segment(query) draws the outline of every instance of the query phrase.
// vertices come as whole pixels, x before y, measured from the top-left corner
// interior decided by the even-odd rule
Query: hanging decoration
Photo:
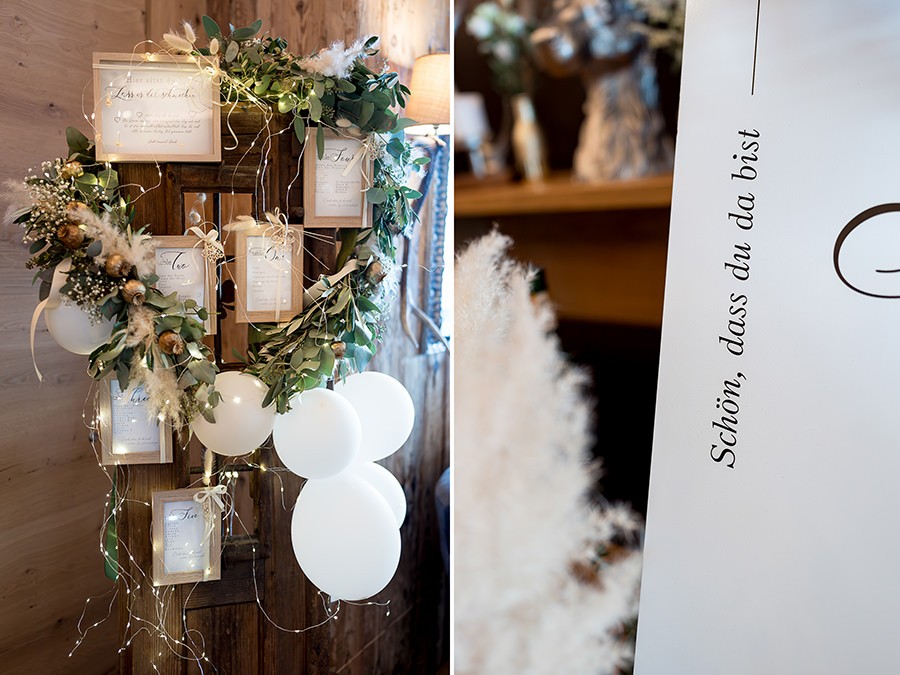
[[[185,23],[183,34],[165,34],[163,55],[192,65],[219,87],[224,143],[238,140],[230,121],[245,105],[262,111],[268,124],[276,112],[290,116],[290,131],[322,159],[327,138],[353,139],[358,149],[351,162],[363,170],[364,218],[356,226],[340,229],[340,247],[335,270],[302,292],[303,308],[276,317],[277,323],[259,324],[239,371],[220,372],[204,338],[216,330],[216,314],[193,298],[162,292],[156,253],[164,244],[148,233],[150,223],[136,222],[134,202],[161,185],[140,185],[137,197],[127,195],[114,163],[96,160],[96,143],[74,128],[67,129],[68,155],[43,164],[24,179],[29,200],[14,216],[32,253],[27,266],[41,283],[39,304],[32,319],[31,347],[41,312],[53,338],[66,350],[88,356],[88,375],[126,397],[139,390],[142,407],[154,423],[192,432],[210,450],[230,458],[250,454],[274,431],[275,447],[289,469],[308,478],[294,509],[292,533],[296,558],[309,579],[334,600],[357,601],[381,592],[395,573],[400,555],[399,527],[407,509],[402,487],[387,470],[369,463],[396,451],[409,437],[415,417],[411,398],[400,383],[384,375],[364,372],[384,331],[383,317],[393,295],[386,280],[395,262],[396,237],[410,235],[417,216],[410,203],[423,195],[407,185],[410,174],[427,164],[428,157],[416,157],[401,131],[414,121],[398,116],[410,93],[393,71],[370,69],[365,60],[377,54],[374,37],[346,47],[338,43],[307,57],[291,54],[284,39],[260,34],[261,21],[225,33],[210,17],[202,17],[208,44],[200,46],[194,29]],[[248,238],[259,228],[275,247],[301,246],[303,232],[285,218],[286,203],[267,205],[263,197],[259,217],[243,215],[220,231],[192,208],[184,235],[167,246],[181,248],[189,236],[209,265],[224,265],[225,240],[233,234]],[[130,594],[142,581],[117,564],[114,525],[128,491],[112,489],[108,495],[101,551]],[[186,651],[199,666],[210,661],[189,631],[171,636],[148,618],[135,616],[128,605],[125,649],[142,629],[157,632],[171,647]],[[208,451],[201,501],[208,527],[199,537],[206,542],[222,515],[235,518],[233,502],[222,485],[212,486],[211,455]],[[153,587],[153,594],[163,608],[167,595]],[[113,443],[109,424],[99,443]],[[99,429],[100,414],[89,416],[92,430]],[[327,621],[337,616],[338,608],[326,609]],[[321,388],[333,378],[336,392]],[[206,558],[202,569],[219,569]],[[156,58],[135,52],[134,60]]]

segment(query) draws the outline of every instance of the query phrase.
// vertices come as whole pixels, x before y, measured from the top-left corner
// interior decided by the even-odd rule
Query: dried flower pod
[[[82,166],[78,161],[69,161],[64,164],[60,171],[60,176],[64,179],[76,178],[84,174]]]
[[[346,343],[342,341],[334,341],[331,345],[334,355],[338,360],[344,357],[346,352]]]
[[[108,275],[117,278],[123,278],[128,276],[132,269],[132,265],[121,254],[113,253],[107,259],[105,265],[105,270]]]
[[[121,296],[125,302],[138,306],[143,304],[146,294],[146,287],[144,283],[136,279],[130,279],[125,284],[120,291]]]
[[[380,284],[387,274],[382,264],[378,261],[374,261],[366,270],[365,275],[367,280],[371,283],[376,284]]]
[[[67,205],[67,211],[71,218],[74,214],[78,211],[82,209],[88,209],[87,205],[83,202],[79,201],[70,201]]]
[[[84,241],[85,237],[84,231],[75,223],[69,222],[58,227],[57,232],[57,237],[66,248],[73,250],[80,248]]]
[[[158,336],[157,343],[161,351],[170,355],[179,355],[184,352],[185,346],[184,341],[179,334],[171,330],[166,330]]]

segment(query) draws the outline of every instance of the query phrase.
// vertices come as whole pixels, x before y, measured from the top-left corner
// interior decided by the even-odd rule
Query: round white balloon
[[[238,456],[250,453],[264,443],[272,431],[275,420],[275,408],[273,403],[263,409],[262,404],[267,392],[266,386],[256,377],[245,373],[231,371],[217,374],[214,388],[221,396],[221,402],[213,409],[216,422],[212,424],[199,415],[191,423],[192,431],[206,447],[221,455]]]
[[[319,388],[305,391],[293,400],[289,411],[276,417],[273,433],[273,440],[277,454],[286,467],[294,473],[310,479],[322,479],[338,474],[353,462],[359,449],[361,437],[361,428],[359,418],[352,406],[345,398],[327,389]]]
[[[415,411],[412,399],[405,387],[397,380],[382,373],[368,371],[350,376],[335,385],[334,391],[345,397],[353,406],[360,418],[362,430],[362,444],[359,456],[359,461],[376,461],[388,456],[400,448],[408,438],[413,428],[415,417]]]
[[[292,541],[295,555],[303,572],[313,584],[336,599],[355,601],[366,599],[383,590],[394,576],[399,562],[401,545],[400,535],[391,509],[375,488],[358,476],[345,472],[332,478],[307,481],[297,500],[292,519]]]
[[[75,354],[88,355],[109,340],[114,326],[113,322],[104,318],[96,322],[92,321],[89,315],[76,305],[61,302],[52,307],[48,306],[44,313],[44,318],[48,331],[55,341],[64,349]]]
[[[403,524],[407,511],[407,502],[405,493],[402,486],[396,477],[387,469],[380,465],[369,462],[357,462],[351,469],[352,473],[362,478],[379,492],[393,511],[398,528]]]

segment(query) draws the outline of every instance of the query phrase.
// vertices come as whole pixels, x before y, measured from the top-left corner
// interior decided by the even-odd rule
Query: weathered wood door
[[[416,379],[413,398],[428,401],[410,443],[429,444],[429,462],[419,462],[420,449],[398,454],[391,467],[405,485],[412,513],[403,533],[405,551],[398,577],[405,582],[399,598],[394,596],[394,618],[378,607],[345,607],[336,622],[304,633],[291,632],[320,623],[325,617],[322,596],[304,578],[294,557],[290,535],[291,510],[303,480],[288,472],[271,470],[281,465],[270,445],[249,457],[250,467],[244,458],[218,458],[217,472],[238,471],[239,482],[248,485],[252,506],[239,515],[248,533],[225,531],[221,581],[154,588],[148,577],[135,586],[120,580],[119,631],[124,648],[120,656],[120,672],[182,674],[202,671],[238,674],[424,672],[434,669],[444,634],[440,612],[442,578],[433,513],[433,482],[447,461],[446,452],[447,364],[445,354],[405,356],[396,348],[382,358],[381,370],[406,370]],[[277,117],[267,121],[258,110],[223,116],[223,161],[217,164],[119,164],[120,182],[146,188],[133,187],[138,225],[148,223],[153,234],[183,235],[186,211],[197,194],[206,194],[206,216],[220,228],[235,213],[228,213],[239,194],[257,217],[277,206],[294,222],[303,221],[300,145],[289,130],[288,120]],[[196,485],[203,469],[177,441],[174,463],[168,465],[119,467],[118,482],[128,493],[118,520],[119,560],[126,575],[150,574],[151,546],[150,533],[152,492]],[[233,288],[228,279],[231,258],[227,258],[219,283],[220,331],[209,339],[221,370],[239,367],[230,349],[246,345],[246,326],[234,324]],[[308,285],[335,264],[334,230],[316,230],[316,237],[305,237],[304,276]],[[211,661],[191,661],[184,643]],[[420,634],[423,644],[409,638]]]

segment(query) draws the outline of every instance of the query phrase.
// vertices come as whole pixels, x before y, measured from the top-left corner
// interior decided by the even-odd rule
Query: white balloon
[[[75,354],[87,355],[108,341],[115,323],[103,317],[99,322],[92,322],[91,317],[74,303],[64,302],[60,290],[67,281],[72,262],[68,257],[60,262],[54,271],[43,317],[49,333],[59,346]]]
[[[113,322],[103,317],[99,322],[93,322],[87,313],[75,304],[61,302],[53,307],[48,306],[43,315],[48,331],[55,341],[64,349],[75,354],[88,355],[109,340],[114,326]]]
[[[347,400],[332,391],[322,388],[306,390],[293,400],[289,411],[276,417],[273,433],[273,440],[277,454],[286,467],[296,474],[311,479],[327,478],[339,473],[349,466],[357,456],[361,439],[361,428],[358,415]]]
[[[376,461],[388,456],[400,448],[410,435],[415,421],[415,410],[411,396],[401,383],[395,379],[382,373],[368,371],[363,373],[355,374],[335,384],[334,391],[345,397],[353,406],[359,416],[361,422],[363,443],[359,455],[359,461]]]
[[[267,391],[266,387],[257,377],[244,373],[229,371],[217,375],[215,382],[215,389],[221,396],[221,400],[214,410],[215,424],[211,424],[199,415],[191,422],[192,431],[206,447],[221,455],[238,456],[250,453],[263,444],[272,431],[275,420],[275,408],[273,403],[263,409],[262,403]]]
[[[405,493],[402,486],[396,477],[387,469],[380,465],[369,462],[359,462],[353,465],[351,472],[363,479],[378,491],[391,508],[395,516],[398,528],[403,524],[407,511],[407,502]]]
[[[298,497],[292,519],[292,541],[295,555],[303,572],[313,584],[336,599],[355,601],[369,598],[384,589],[393,577],[399,562],[401,546],[400,536],[392,510],[374,487],[358,476],[344,472],[332,478],[308,481]]]

